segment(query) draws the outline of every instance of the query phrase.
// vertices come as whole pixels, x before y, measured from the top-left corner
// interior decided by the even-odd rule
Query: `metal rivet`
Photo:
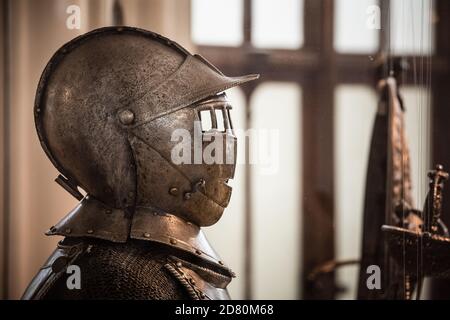
[[[201,293],[200,295],[203,300],[206,296],[204,293]]]
[[[196,184],[196,188],[198,189],[199,188],[203,188],[205,187],[205,183],[206,183],[204,179],[200,179]]]
[[[181,262],[177,262],[176,265],[177,267],[181,268],[183,266]]]
[[[90,229],[86,231],[88,232],[86,233],[90,234],[94,233],[94,230]]]
[[[65,231],[65,233],[71,233],[71,229],[70,228],[66,228]]]
[[[174,187],[172,187],[171,189],[170,187],[169,193],[174,196],[176,196],[180,193],[179,192],[178,188]]]
[[[171,240],[170,238],[170,243],[174,245],[177,244],[177,240],[172,238]]]
[[[106,209],[105,212],[107,214],[111,214],[112,212],[112,210],[110,209]]]
[[[202,253],[203,252],[197,249],[195,252],[196,254],[201,255]]]
[[[129,110],[122,110],[119,114],[119,119],[122,124],[127,125],[131,124],[135,121],[134,120],[135,117],[133,112]]]
[[[150,234],[149,233],[145,233],[142,235],[146,238],[150,238]]]
[[[40,113],[41,109],[39,108],[37,108],[36,111],[38,113]]]
[[[153,215],[156,216],[159,214],[157,212],[153,212]]]
[[[192,194],[190,192],[186,192],[184,195],[184,199],[188,200],[189,199],[191,198]]]

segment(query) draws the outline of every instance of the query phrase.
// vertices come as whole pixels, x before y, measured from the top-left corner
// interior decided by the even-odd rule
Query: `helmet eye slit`
[[[198,111],[198,117],[201,123],[201,127],[203,132],[205,132],[213,130],[221,132],[225,132],[230,129],[232,129],[231,121],[229,117],[229,106],[209,106]]]
[[[214,109],[217,122],[217,129],[222,132],[225,132],[225,123],[224,119],[223,110],[222,108],[218,109]]]
[[[199,112],[199,116],[201,123],[201,127],[203,132],[208,131],[212,129],[212,123],[211,114],[210,110],[202,110]]]
[[[209,110],[211,115],[212,123],[212,127],[213,129],[217,129],[217,120],[215,110],[212,106]]]
[[[230,112],[232,108],[230,107],[232,106],[227,106],[226,110],[225,114],[226,113],[227,122],[229,125],[229,129],[233,130],[234,129],[231,116],[231,112]]]

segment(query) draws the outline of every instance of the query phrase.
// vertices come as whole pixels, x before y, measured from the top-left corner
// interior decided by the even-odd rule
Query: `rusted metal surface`
[[[359,278],[358,299],[397,299],[410,298],[410,290],[411,286],[408,276],[403,273],[400,267],[392,261],[389,250],[385,245],[381,229],[383,225],[398,226],[403,226],[404,220],[412,220],[417,217],[411,212],[412,206],[409,152],[405,137],[404,114],[404,109],[398,90],[395,78],[389,77],[380,81],[378,86],[381,98],[379,104],[373,132],[366,185],[365,207],[364,211],[362,252]],[[366,269],[372,265],[378,265],[382,271],[382,290],[370,290],[366,285],[367,276]]]
[[[441,219],[443,199],[444,181],[448,180],[448,173],[444,171],[442,165],[437,165],[435,170],[429,172],[428,177],[430,178],[429,191],[427,196],[422,214],[423,219],[413,225],[407,223],[404,227],[383,226],[383,230],[386,235],[386,240],[391,253],[398,265],[404,267],[405,271],[421,280],[425,276],[443,279],[449,279],[450,275],[450,241],[449,232],[445,224]]]

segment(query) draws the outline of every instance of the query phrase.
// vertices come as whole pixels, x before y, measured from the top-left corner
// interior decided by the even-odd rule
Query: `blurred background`
[[[327,278],[336,290],[321,291],[308,283],[308,276],[314,268],[326,261],[356,259],[360,256],[364,193],[370,139],[378,100],[376,84],[380,76],[380,56],[404,57],[412,67],[404,74],[401,90],[406,108],[406,130],[411,153],[413,193],[417,207],[421,207],[428,188],[425,172],[436,162],[450,166],[450,136],[448,132],[449,64],[450,1],[441,0],[129,0],[1,0],[0,55],[1,136],[0,147],[0,298],[17,299],[60,239],[45,237],[43,233],[76,205],[76,200],[53,182],[58,173],[41,149],[35,130],[32,109],[39,76],[52,54],[67,41],[92,29],[112,25],[135,26],[163,34],[194,52],[199,52],[228,75],[261,73],[260,80],[246,87],[229,90],[229,96],[233,104],[233,120],[235,128],[277,130],[278,139],[269,143],[263,163],[238,165],[233,185],[234,190],[230,206],[217,224],[206,229],[211,243],[237,275],[229,287],[233,299],[268,299],[355,298],[358,270],[356,265],[340,269]],[[245,143],[240,143],[239,154],[245,154]],[[389,65],[384,63],[384,76],[389,72]]]

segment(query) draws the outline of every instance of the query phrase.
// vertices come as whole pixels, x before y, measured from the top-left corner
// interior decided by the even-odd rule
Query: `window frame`
[[[306,278],[316,265],[335,259],[334,203],[334,147],[333,142],[334,126],[333,109],[335,88],[341,84],[363,84],[374,87],[380,75],[377,62],[366,54],[348,54],[338,53],[334,48],[334,0],[304,0],[304,45],[298,49],[264,49],[252,47],[252,0],[243,0],[243,43],[237,47],[209,46],[198,46],[200,54],[208,57],[221,70],[228,75],[237,75],[248,73],[261,73],[260,80],[242,87],[246,103],[246,129],[250,127],[251,117],[249,102],[252,94],[257,86],[268,81],[283,81],[294,82],[302,87],[302,132],[299,140],[303,149],[303,164],[301,180],[303,185],[301,217],[303,238],[298,240],[303,243],[301,257],[301,284],[299,284],[298,297],[305,299],[334,299],[336,290],[335,275],[331,273],[324,277],[321,288],[314,287]],[[450,135],[446,134],[446,119],[450,119],[450,109],[446,105],[450,97],[448,88],[450,80],[449,63],[450,44],[446,41],[450,27],[450,1],[435,0],[435,11],[439,13],[441,19],[436,24],[434,54],[425,63],[431,62],[432,127],[432,161],[438,160],[450,168],[450,148],[446,148],[450,143]],[[250,170],[246,170],[245,207],[245,251],[244,298],[252,299],[252,242],[251,225],[253,213],[249,201],[252,191]],[[389,53],[386,43],[390,34],[389,14],[390,0],[380,0],[381,22],[378,50],[374,57],[384,52]],[[401,75],[402,84],[426,85],[426,76],[418,80],[406,73]],[[406,60],[411,64],[415,61],[423,60],[421,56],[406,56]],[[381,75],[386,76],[389,71],[386,62]],[[450,187],[445,191],[450,199]],[[450,212],[444,219],[450,222]],[[427,65],[422,66],[422,72],[426,71]],[[308,246],[309,243],[315,243],[314,247]]]

